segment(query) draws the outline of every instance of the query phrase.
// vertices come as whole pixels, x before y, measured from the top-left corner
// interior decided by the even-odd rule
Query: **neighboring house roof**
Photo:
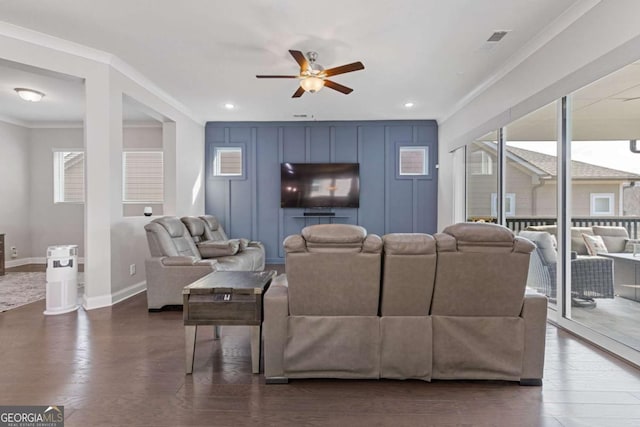
[[[633,181],[640,181],[640,174],[613,169],[579,161],[571,161],[572,173],[572,179],[581,180],[610,180]],[[557,157],[555,156],[515,147],[507,146],[507,153],[512,155],[529,165],[544,172],[545,178],[557,177]],[[496,147],[495,143],[490,142],[485,144],[489,148],[495,153]]]

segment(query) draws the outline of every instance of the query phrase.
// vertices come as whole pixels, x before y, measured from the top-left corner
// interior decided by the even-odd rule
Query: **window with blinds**
[[[164,195],[164,186],[163,153],[155,151],[127,151],[123,153],[123,202],[128,203],[163,203]]]
[[[428,175],[428,147],[420,147],[413,146],[409,147],[399,147],[399,175],[403,176],[420,175]]]
[[[243,176],[243,170],[242,147],[216,147],[214,157],[213,172],[214,176]]]
[[[85,190],[84,179],[84,152],[80,151],[54,151],[54,203],[83,203]]]

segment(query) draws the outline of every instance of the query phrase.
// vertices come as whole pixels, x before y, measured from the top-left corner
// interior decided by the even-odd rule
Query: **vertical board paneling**
[[[216,215],[227,228],[231,237],[253,237],[265,243],[268,262],[283,262],[282,239],[291,234],[297,234],[304,226],[321,223],[347,223],[363,225],[369,232],[382,235],[386,232],[420,232],[435,233],[437,220],[437,171],[433,170],[430,179],[396,179],[396,143],[430,145],[431,168],[435,166],[437,155],[437,125],[432,121],[373,121],[369,122],[243,123],[208,123],[205,130],[207,173],[205,205],[206,213]],[[304,214],[305,209],[280,209],[280,162],[360,162],[360,180],[361,188],[359,209],[334,209],[335,215],[347,218],[296,218]],[[212,179],[210,162],[214,144],[243,143],[246,147],[246,179]]]
[[[310,151],[309,149],[310,156],[309,161],[313,163],[327,163],[331,161],[331,149],[330,126],[321,126],[319,127],[310,127]]]
[[[334,161],[336,163],[353,163],[358,162],[358,150],[357,127],[355,126],[344,127],[343,125],[335,128]]]
[[[267,255],[273,258],[278,258],[280,244],[279,229],[280,193],[279,177],[280,169],[278,127],[257,127],[256,132],[256,160],[256,178],[258,186],[257,199],[257,206],[253,206],[252,209],[257,218],[258,226],[257,240],[263,242]]]
[[[385,234],[385,214],[385,176],[384,172],[385,154],[384,126],[360,126],[358,130],[358,158],[360,165],[360,197],[359,224],[366,228],[369,232],[381,235]]]
[[[413,181],[404,179],[398,181],[395,177],[398,159],[396,157],[396,143],[412,143],[413,137],[413,133],[412,126],[406,125],[396,126],[387,126],[387,137],[385,150],[387,159],[386,170],[387,206],[386,233],[393,232],[413,232]]]

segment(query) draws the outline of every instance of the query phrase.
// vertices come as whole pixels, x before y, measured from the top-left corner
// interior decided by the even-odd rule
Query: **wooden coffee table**
[[[183,289],[183,316],[185,328],[186,374],[191,374],[193,370],[197,327],[203,325],[215,326],[224,325],[252,325],[251,344],[252,373],[260,373],[260,344],[261,336],[263,296],[271,281],[277,274],[276,270],[260,272],[240,271],[216,271],[205,276]]]

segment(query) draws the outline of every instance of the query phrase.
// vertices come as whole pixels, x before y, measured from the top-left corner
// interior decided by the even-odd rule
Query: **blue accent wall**
[[[261,241],[265,244],[267,263],[280,263],[284,261],[282,242],[287,235],[300,233],[303,227],[311,224],[337,222],[362,225],[371,233],[382,235],[394,232],[408,232],[435,233],[437,225],[437,187],[438,129],[435,120],[419,121],[299,122],[208,122],[205,129],[206,157],[205,212],[218,217],[230,237],[244,237]],[[333,209],[336,218],[303,218],[304,209],[280,209],[280,166],[282,162],[303,163],[315,163],[328,162],[360,164],[360,208],[347,208]],[[213,149],[221,146],[243,147],[245,172],[242,177],[213,177]],[[429,175],[415,177],[398,175],[398,151],[400,146],[428,146]]]

